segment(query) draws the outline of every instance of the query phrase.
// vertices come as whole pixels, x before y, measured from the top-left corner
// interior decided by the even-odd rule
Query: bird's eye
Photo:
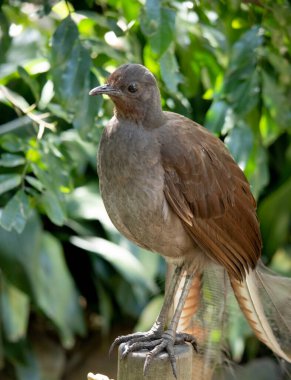
[[[136,83],[132,83],[127,87],[129,88],[127,88],[130,93],[135,93],[138,89],[137,85]]]

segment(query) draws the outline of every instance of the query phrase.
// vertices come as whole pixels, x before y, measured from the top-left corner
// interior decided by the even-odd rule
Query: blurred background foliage
[[[291,241],[290,237],[291,193],[291,64],[291,21],[290,2],[283,0],[230,0],[212,1],[134,0],[37,1],[4,0],[0,2],[0,293],[0,379],[37,380],[72,379],[74,370],[83,364],[95,339],[92,370],[100,371],[98,358],[103,346],[108,347],[108,333],[114,329],[119,334],[124,325],[128,332],[138,322],[138,328],[147,328],[159,309],[164,281],[165,266],[161,259],[132,245],[117,232],[107,217],[99,195],[95,157],[102,129],[112,114],[112,103],[87,96],[89,90],[100,83],[118,66],[127,62],[143,63],[154,73],[160,84],[163,108],[186,115],[204,125],[223,139],[249,180],[258,203],[258,210],[264,242],[263,261],[283,275],[291,276]],[[275,361],[264,357],[271,354],[253,338],[248,328],[237,318],[231,333],[231,356],[242,363],[254,361],[237,372],[237,379],[261,378],[266,379],[283,378]],[[107,373],[115,376],[113,359]],[[85,369],[78,378],[86,376]]]

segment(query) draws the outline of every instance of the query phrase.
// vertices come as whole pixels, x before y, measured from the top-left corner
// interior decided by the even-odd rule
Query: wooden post
[[[173,376],[172,368],[167,353],[160,353],[157,358],[154,359],[149,368],[147,375],[143,377],[143,368],[146,355],[148,351],[144,350],[139,352],[130,353],[126,358],[122,359],[121,356],[123,345],[120,345],[118,355],[118,367],[117,380],[188,380],[192,378],[192,371],[193,349],[191,345],[186,344],[182,345],[178,345],[174,347],[177,366],[177,379]]]

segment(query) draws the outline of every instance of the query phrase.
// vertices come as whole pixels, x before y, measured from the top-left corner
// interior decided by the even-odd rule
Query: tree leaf
[[[81,309],[78,296],[69,272],[66,266],[63,256],[62,248],[58,240],[48,233],[43,233],[39,219],[37,215],[33,214],[29,219],[22,233],[19,234],[13,231],[8,232],[0,228],[0,265],[9,282],[28,295],[32,301],[46,316],[52,320],[57,327],[66,346],[71,346],[73,342],[73,334],[78,333],[83,334],[84,328]]]
[[[164,53],[172,42],[174,38],[175,34],[175,21],[176,13],[173,9],[162,7],[160,1],[151,0],[147,0],[145,10],[146,10],[145,14],[142,14],[141,21],[141,25],[143,33],[148,36],[151,47],[154,52],[160,56]]]
[[[37,270],[33,279],[35,295],[38,305],[47,316],[55,323],[59,330],[63,340],[63,344],[67,347],[71,347],[74,341],[74,333],[83,334],[85,330],[83,317],[78,294],[76,290],[72,279],[65,262],[61,245],[57,239],[52,235],[48,233],[44,233],[41,240],[40,253]]]
[[[29,74],[22,66],[18,66],[17,69],[18,72],[20,76],[27,85],[28,85],[32,92],[35,99],[38,101],[39,99],[40,90],[38,82],[35,80],[33,76],[29,75]]]
[[[5,230],[11,231],[11,229],[15,229],[18,233],[22,232],[25,226],[26,222],[31,210],[29,204],[29,200],[23,189],[21,189],[11,198],[2,211],[0,218],[0,224]]]
[[[104,239],[92,237],[82,238],[75,236],[71,238],[71,243],[76,246],[87,251],[97,254],[108,262],[130,283],[135,286],[144,286],[150,290],[155,292],[155,286],[149,279],[144,272],[142,267],[140,263],[133,255],[133,254],[126,249]],[[122,257],[122,260],[119,259]]]
[[[5,153],[1,155],[0,164],[0,166],[5,167],[14,167],[22,165],[25,163],[25,159],[23,156],[6,153],[5,155]]]
[[[230,151],[233,157],[238,164],[243,171],[247,164],[248,159],[253,147],[253,135],[251,130],[249,126],[240,119],[237,124],[230,132],[226,137],[224,141],[226,145]]]
[[[46,191],[41,198],[42,204],[45,210],[47,215],[51,220],[54,224],[61,226],[65,222],[66,218],[65,210],[64,207],[63,203],[59,200],[56,194],[55,194],[51,191]]]
[[[288,240],[291,217],[290,219],[291,211],[291,180],[290,178],[269,195],[263,199],[263,200],[259,205],[258,212],[264,244],[264,251],[270,258],[276,249],[286,243]]]
[[[42,192],[44,190],[44,186],[41,181],[40,181],[34,177],[27,175],[26,174],[25,179],[26,181],[37,190],[40,192]]]
[[[160,61],[160,63],[161,75],[164,82],[169,91],[174,94],[177,92],[178,88],[178,84],[182,82],[182,78],[179,72],[179,67],[173,49],[169,49],[161,56]]]
[[[8,341],[13,342],[19,341],[21,339],[25,338],[27,330],[30,308],[29,303],[29,299],[26,294],[7,282],[2,275],[1,284],[0,300],[1,308],[1,313],[2,321],[5,337]]]
[[[39,218],[35,213],[32,213],[25,226],[24,230],[20,234],[13,230],[9,232],[0,227],[0,266],[9,282],[30,296],[30,297],[35,299],[34,294],[34,278],[36,274],[38,265],[41,240],[42,229]]]
[[[21,175],[17,174],[3,174],[1,175],[0,176],[0,195],[19,186],[21,183],[21,179],[22,181]]]

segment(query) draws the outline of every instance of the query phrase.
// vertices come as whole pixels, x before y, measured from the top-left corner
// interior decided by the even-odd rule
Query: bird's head
[[[154,75],[145,67],[139,64],[125,64],[116,69],[109,77],[106,83],[91,90],[89,95],[99,95],[106,94],[111,98],[115,105],[115,112],[117,117],[128,119],[132,119],[136,121],[145,121],[145,119],[150,119],[151,114],[156,113],[158,117],[162,112],[160,104],[160,95]]]

